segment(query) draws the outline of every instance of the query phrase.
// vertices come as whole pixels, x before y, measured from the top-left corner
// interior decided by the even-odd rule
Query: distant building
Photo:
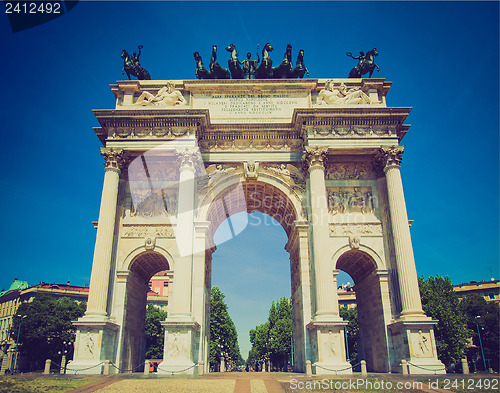
[[[16,277],[8,290],[2,290],[0,293],[0,360],[1,364],[0,373],[2,375],[11,368],[15,346],[15,337],[12,337],[11,332],[13,316],[15,315],[20,304],[26,302],[31,302],[39,294],[46,294],[56,298],[67,297],[78,302],[87,301],[89,292],[89,285],[81,286],[70,285],[70,280],[65,284],[45,283],[43,282],[35,285],[29,286],[26,281],[20,281]],[[147,304],[152,304],[166,312],[168,303],[169,287],[172,281],[172,272],[162,271],[151,278],[149,284],[150,290],[147,295]]]
[[[350,308],[355,308],[356,306],[356,295],[354,289],[349,283],[345,284],[342,284],[344,285],[338,287],[337,291],[338,297],[339,307]]]
[[[489,281],[483,281],[479,282],[473,281],[466,283],[458,284],[453,286],[455,291],[461,299],[462,298],[473,293],[476,293],[483,297],[486,301],[500,303],[500,280],[493,280]],[[356,307],[356,296],[354,288],[349,283],[339,286],[337,291],[339,299],[339,306],[350,308]]]
[[[456,291],[460,298],[466,297],[468,295],[474,293],[478,294],[484,298],[488,302],[493,302],[500,303],[500,280],[492,280],[490,281],[479,281],[481,282],[472,281],[468,283],[464,283],[456,285],[454,285],[454,290]]]

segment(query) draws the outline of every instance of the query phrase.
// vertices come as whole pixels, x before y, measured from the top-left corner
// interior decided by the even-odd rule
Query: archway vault
[[[291,234],[295,220],[300,213],[296,211],[297,208],[291,198],[282,187],[260,180],[248,180],[227,185],[218,193],[210,203],[207,213],[207,221],[211,222],[211,231],[212,235],[223,221],[232,215],[238,213],[245,211],[248,213],[259,212],[269,215],[281,224],[288,236]]]

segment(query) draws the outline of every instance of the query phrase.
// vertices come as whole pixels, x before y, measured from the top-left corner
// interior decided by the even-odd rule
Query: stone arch
[[[132,264],[136,263],[139,257],[146,254],[151,256],[147,258],[152,258],[159,259],[161,255],[166,261],[169,268],[164,270],[173,270],[175,263],[173,256],[164,248],[159,246],[155,246],[151,251],[144,246],[140,246],[130,251],[123,261],[121,265],[121,271],[131,271]]]
[[[155,247],[155,250],[144,250],[143,246],[129,253],[129,257],[124,261],[124,265],[128,267],[128,272],[126,281],[125,298],[123,321],[122,344],[122,357],[121,368],[125,370],[140,371],[144,364],[145,349],[144,338],[145,319],[147,296],[149,289],[148,282],[153,275],[164,270],[171,270],[171,265],[165,255],[166,251],[159,252],[159,248]]]
[[[358,346],[359,360],[366,360],[368,370],[379,372],[388,372],[390,369],[388,353],[388,340],[386,327],[390,320],[390,301],[387,270],[381,269],[383,265],[382,261],[372,249],[360,245],[359,248],[344,247],[334,255],[334,269],[346,271],[354,280],[358,315],[359,333]]]
[[[211,236],[221,223],[229,216],[244,211],[249,213],[257,211],[267,214],[274,218],[281,224],[289,236],[295,220],[303,219],[305,212],[302,203],[298,194],[282,180],[269,175],[259,175],[258,179],[243,180],[238,174],[226,177],[217,183],[210,192],[206,194],[201,203],[198,215],[198,221],[207,221],[212,223],[210,232]],[[241,186],[242,198],[237,198],[237,192],[231,192]],[[223,198],[226,203],[226,207],[222,206]]]
[[[295,369],[301,372],[305,371],[307,331],[306,324],[311,320],[309,272],[299,266],[309,263],[308,256],[308,242],[302,233],[302,241],[299,240],[299,230],[307,232],[304,218],[306,214],[299,194],[285,182],[270,175],[263,176],[259,175],[258,179],[243,180],[238,174],[227,177],[213,187],[210,194],[206,195],[198,214],[198,220],[202,222],[211,222],[210,229],[206,234],[209,245],[216,230],[223,221],[234,214],[245,211],[249,213],[258,211],[272,217],[281,224],[287,235],[288,242],[285,248],[290,253],[290,270],[292,286],[293,329],[294,361]],[[205,269],[209,272],[211,268],[211,255],[213,249],[206,256]],[[239,194],[230,192],[240,186]],[[206,316],[209,320],[209,307]],[[301,223],[302,229],[298,229]],[[304,282],[305,287],[301,287]]]

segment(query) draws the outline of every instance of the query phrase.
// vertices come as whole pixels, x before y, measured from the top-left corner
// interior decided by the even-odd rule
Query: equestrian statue
[[[358,59],[358,64],[356,67],[352,68],[349,74],[348,78],[361,78],[365,74],[369,72],[369,77],[370,79],[376,66],[378,72],[380,69],[378,65],[374,63],[374,57],[379,55],[375,47],[373,49],[366,53],[366,56],[363,51],[360,51],[360,56],[354,57],[351,52],[347,52],[346,55],[354,59]]]
[[[137,46],[139,50],[138,54],[134,51],[131,57],[128,53],[124,48],[120,57],[124,59],[124,64],[122,70],[122,74],[126,73],[129,80],[131,79],[130,74],[136,77],[140,80],[150,80],[151,78],[149,72],[145,69],[141,67],[139,61],[139,57],[141,53],[142,45]]]

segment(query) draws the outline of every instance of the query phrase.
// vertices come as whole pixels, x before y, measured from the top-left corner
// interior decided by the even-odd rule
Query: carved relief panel
[[[372,194],[371,187],[327,187],[328,209],[331,215],[354,213],[373,214],[374,212],[374,199]]]

